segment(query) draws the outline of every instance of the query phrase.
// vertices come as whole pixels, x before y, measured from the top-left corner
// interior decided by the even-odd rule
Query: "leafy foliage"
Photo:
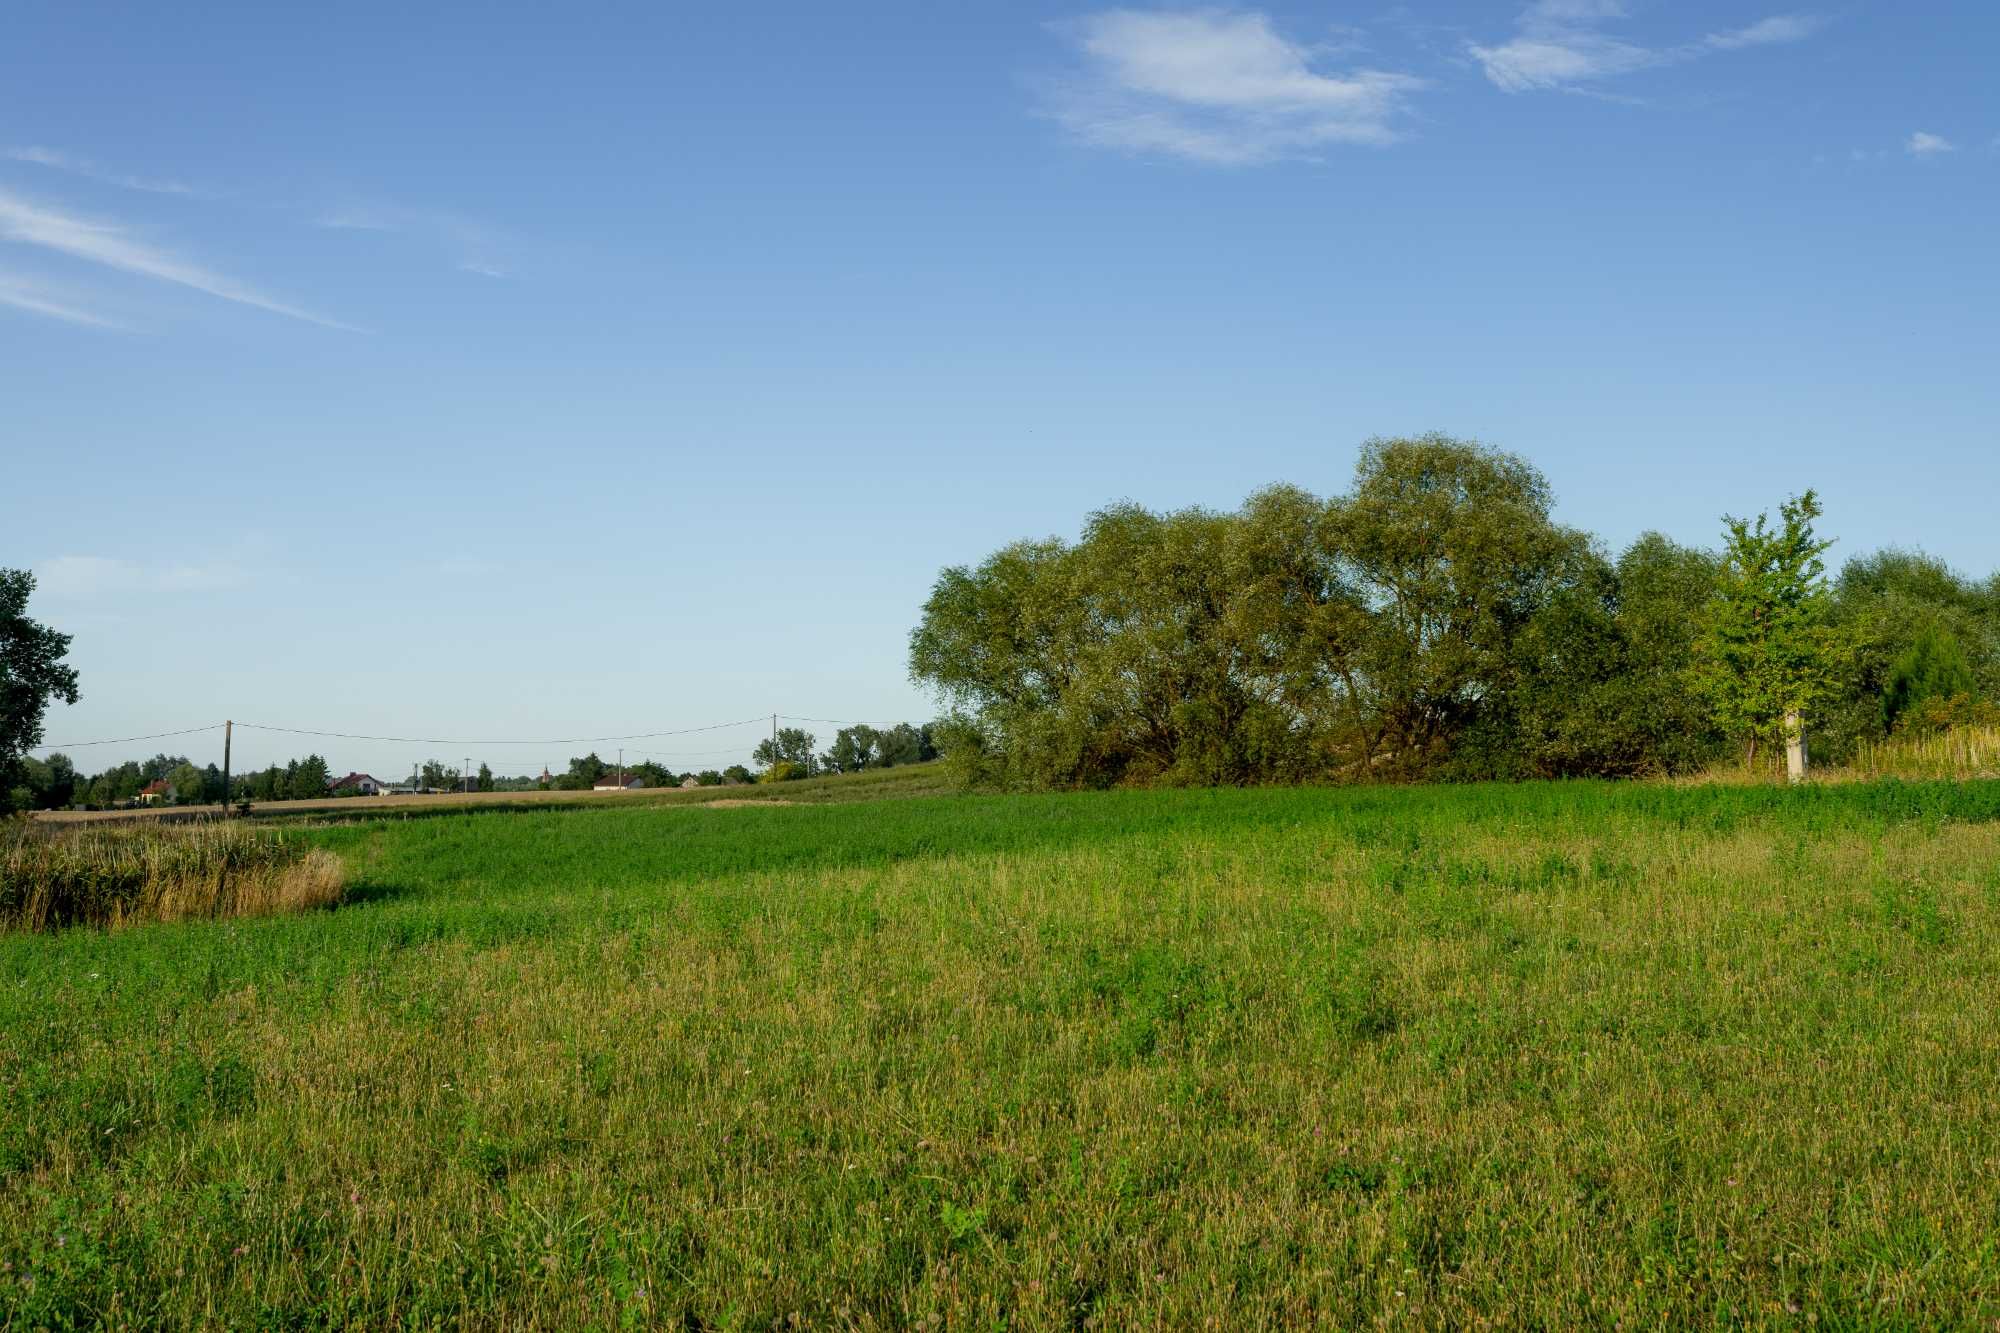
[[[77,672],[63,662],[72,639],[29,618],[26,608],[37,582],[27,570],[0,569],[0,815],[14,803],[13,793],[22,785],[21,765],[28,750],[42,742],[46,708],[52,699],[74,705],[79,697]]]
[[[1754,521],[1726,517],[1727,545],[1701,638],[1696,643],[1700,679],[1724,732],[1747,741],[1747,761],[1754,762],[1759,743],[1782,740],[1787,718],[1810,719],[1836,691],[1842,647],[1840,634],[1831,621],[1832,602],[1821,556],[1833,543],[1816,538],[1812,524],[1823,512],[1811,490],[1781,506],[1781,523],[1774,529],[1762,513]]]
[[[1583,535],[1553,522],[1547,482],[1517,457],[1440,436],[1371,442],[1363,451],[1351,494],[1324,500],[1292,486],[1266,489],[1233,514],[1197,509],[1162,515],[1124,504],[1092,515],[1079,542],[1016,543],[977,566],[943,571],[910,643],[912,676],[936,688],[959,712],[935,732],[939,749],[969,776],[1016,786],[1098,786],[1137,781],[1206,784],[1444,774],[1464,776],[1656,771],[1694,763],[1706,727],[1689,728],[1691,687],[1684,675],[1688,614],[1706,595],[1702,557],[1649,537],[1612,566]]]

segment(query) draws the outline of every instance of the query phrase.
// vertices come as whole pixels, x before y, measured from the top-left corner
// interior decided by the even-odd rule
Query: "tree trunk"
[[[1786,713],[1784,726],[1785,730],[1787,771],[1788,779],[1793,784],[1802,783],[1807,776],[1808,764],[1807,743],[1802,715],[1795,711]]]

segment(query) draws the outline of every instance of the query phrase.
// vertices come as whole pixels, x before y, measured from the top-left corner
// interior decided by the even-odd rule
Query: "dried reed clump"
[[[345,888],[344,866],[332,853],[235,823],[64,828],[18,822],[0,832],[0,928],[40,930],[76,925],[114,926],[133,922],[258,915],[309,910],[339,903]]]
[[[1865,743],[1858,748],[1852,767],[1866,775],[1945,779],[2000,776],[2000,726],[1963,725],[1927,734],[1898,735],[1880,743]]]

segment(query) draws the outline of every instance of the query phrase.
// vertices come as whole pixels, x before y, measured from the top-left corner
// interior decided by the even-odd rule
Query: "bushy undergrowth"
[[[113,926],[131,922],[260,915],[322,907],[340,900],[346,875],[338,858],[295,837],[289,839],[234,823],[51,825],[13,819],[0,826],[0,928],[38,930],[77,925]]]
[[[2000,1126],[1991,1071],[2000,1065],[2000,784],[1881,783],[1804,788],[1606,784],[1094,793],[712,810],[621,803],[300,830],[355,868],[353,904],[336,913],[0,938],[0,1327],[1467,1328],[1991,1327],[2000,1314]]]

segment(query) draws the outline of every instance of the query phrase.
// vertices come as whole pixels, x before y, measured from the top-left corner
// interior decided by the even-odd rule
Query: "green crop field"
[[[1112,1328],[1347,1325],[1992,1327],[2000,1289],[2000,782],[1784,789],[1602,784],[945,797],[737,809],[591,805],[351,822],[303,831],[348,864],[347,903],[298,915],[0,936],[0,1325]]]

